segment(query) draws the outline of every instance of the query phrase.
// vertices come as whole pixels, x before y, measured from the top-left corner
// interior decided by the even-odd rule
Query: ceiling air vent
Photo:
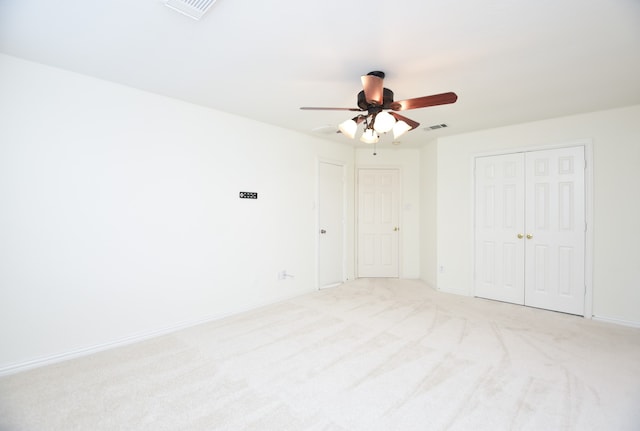
[[[215,2],[217,0],[167,0],[165,4],[170,8],[175,10],[194,19],[199,20]]]
[[[442,124],[437,124],[429,126],[424,128],[425,131],[429,131],[436,130],[448,127],[448,125],[444,123],[440,123]]]

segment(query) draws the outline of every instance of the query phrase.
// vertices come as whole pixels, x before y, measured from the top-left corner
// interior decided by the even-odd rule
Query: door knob
[[[532,239],[533,237],[533,235],[532,234],[528,234],[526,235],[527,239]]]
[[[394,231],[399,231],[399,227],[394,227]]]
[[[320,232],[322,234],[326,234],[326,230],[325,229],[321,229]]]
[[[518,239],[521,239],[525,236],[521,233],[518,233],[517,236]]]

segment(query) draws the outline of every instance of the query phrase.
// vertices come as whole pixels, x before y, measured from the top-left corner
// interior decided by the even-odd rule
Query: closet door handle
[[[532,239],[533,237],[533,235],[531,234],[527,234],[526,237],[528,239]]]
[[[525,236],[521,233],[518,233],[517,236],[518,239],[521,239]]]

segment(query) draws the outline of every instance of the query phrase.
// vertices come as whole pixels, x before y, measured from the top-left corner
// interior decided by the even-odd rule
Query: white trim
[[[315,229],[316,247],[315,283],[317,289],[332,287],[335,285],[320,286],[320,239],[318,233],[321,228],[320,225],[320,164],[323,163],[342,167],[342,181],[343,185],[342,190],[342,230],[343,234],[342,241],[342,260],[341,283],[347,281],[347,213],[348,207],[347,172],[347,166],[346,162],[328,158],[318,157],[316,165],[316,203],[315,207],[316,217]]]
[[[585,242],[585,289],[584,318],[591,318],[593,314],[593,240],[594,236],[593,215],[593,196],[594,192],[593,183],[593,140],[590,138],[583,138],[565,142],[532,146],[508,148],[494,151],[478,153],[474,154],[471,158],[471,186],[473,201],[471,215],[471,222],[472,232],[475,239],[475,213],[476,209],[475,194],[475,162],[477,158],[495,155],[500,155],[529,152],[562,148],[583,146],[586,165],[584,173],[585,177],[585,219],[586,223]],[[474,251],[472,254],[472,273],[473,281],[470,291],[470,296],[475,296],[475,278],[476,272],[475,261],[475,240],[473,241]]]
[[[484,152],[475,153],[472,157],[473,160],[478,157],[482,157],[496,155],[512,154],[522,152],[540,151],[561,148],[584,146],[592,147],[593,141],[591,138],[583,138],[559,143],[555,143],[518,147],[506,148],[499,150],[495,150]]]
[[[610,323],[625,326],[636,328],[640,328],[640,322],[629,321],[621,319],[595,315],[591,318],[595,321]]]
[[[586,139],[581,142],[584,147],[585,163],[586,163],[585,172],[585,221],[587,225],[585,235],[585,300],[584,317],[590,319],[593,315],[593,277],[594,231],[593,202],[594,190],[593,167],[593,143],[591,139]]]
[[[397,165],[363,165],[361,166],[356,166],[354,171],[355,175],[355,191],[354,202],[355,222],[354,241],[355,269],[354,267],[355,278],[361,278],[358,272],[359,266],[358,262],[359,256],[358,242],[359,234],[359,174],[361,170],[398,170],[398,212],[400,232],[398,236],[398,279],[402,279],[403,273],[403,230],[404,222],[403,218],[404,214],[402,210],[403,194],[403,171],[401,166]]]
[[[344,282],[330,284],[322,286],[319,287],[318,290],[323,289],[323,290],[326,289],[334,288],[335,287],[340,286],[345,282],[343,281]]]
[[[242,313],[296,298],[307,294],[313,290],[282,297],[273,301],[269,301],[248,307],[241,308],[231,312],[214,315],[195,320],[186,321],[162,328],[138,333],[112,341],[76,349],[8,365],[0,368],[0,377],[6,376],[57,363],[86,356],[108,350],[133,344],[176,332],[185,329],[219,320]]]

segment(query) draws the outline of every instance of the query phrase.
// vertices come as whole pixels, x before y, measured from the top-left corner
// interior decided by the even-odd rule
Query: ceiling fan
[[[342,123],[338,127],[340,132],[354,140],[358,125],[364,122],[364,132],[359,140],[366,143],[377,143],[380,135],[393,130],[394,141],[403,134],[418,127],[419,123],[392,111],[400,111],[454,103],[457,99],[457,95],[452,92],[444,93],[398,101],[393,101],[393,92],[387,88],[382,87],[385,73],[380,71],[373,71],[361,77],[363,88],[357,95],[357,108],[309,107],[301,107],[302,110],[343,110],[361,112],[366,112]]]

